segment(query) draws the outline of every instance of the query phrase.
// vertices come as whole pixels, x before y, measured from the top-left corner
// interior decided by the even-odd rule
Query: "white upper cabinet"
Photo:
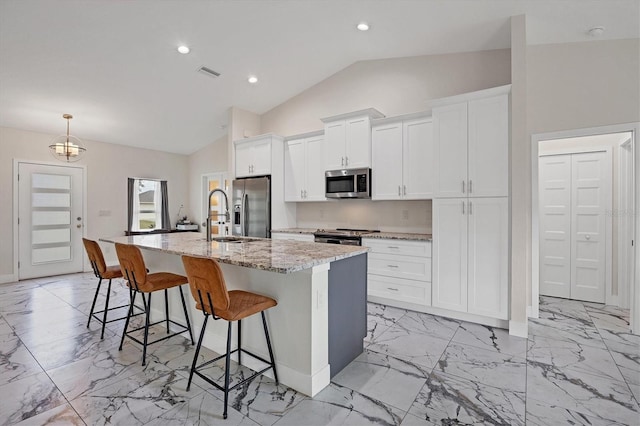
[[[372,146],[373,150],[372,169],[372,199],[377,200],[393,200],[402,198],[402,182],[403,178],[402,161],[403,153],[402,122],[398,122],[390,124],[377,126],[372,127]]]
[[[500,95],[472,99],[462,102],[435,107],[433,109],[435,153],[435,192],[434,196],[438,198],[463,197],[485,197],[508,196],[509,109],[508,92]]]
[[[433,109],[434,135],[435,148],[434,152],[435,184],[435,197],[462,197],[467,195],[466,187],[467,183],[467,102]]]
[[[394,121],[372,126],[372,200],[419,199],[428,199],[433,197],[433,134],[432,121],[430,117],[422,117],[411,119]]]
[[[272,149],[271,144],[273,135],[264,135],[244,140],[234,141],[235,155],[235,173],[236,177],[258,176],[271,174],[271,155]]]
[[[494,97],[469,101],[468,106],[468,164],[469,196],[482,197],[508,196],[509,112],[509,103],[507,94]]]
[[[333,170],[349,168],[371,168],[371,120],[385,116],[374,108],[322,119],[325,124],[324,170]]]
[[[324,136],[321,134],[314,134],[307,137],[300,136],[287,141],[285,147],[285,201],[289,202],[310,201],[325,201],[324,180],[324,166],[322,161],[324,150]]]

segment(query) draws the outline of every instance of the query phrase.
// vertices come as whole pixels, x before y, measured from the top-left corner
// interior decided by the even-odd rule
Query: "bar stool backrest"
[[[223,273],[218,263],[213,259],[184,256],[182,258],[192,295],[196,301],[199,308],[213,315],[215,311],[220,312],[227,311],[230,306],[230,300]],[[210,308],[209,299],[209,294],[213,305],[214,312]],[[202,299],[207,309],[199,303]]]
[[[115,246],[117,255],[124,278],[128,280],[131,287],[140,291],[146,292],[153,291],[150,285],[147,285],[147,271],[142,254],[139,248],[133,245],[124,244],[120,243],[116,243]]]
[[[95,241],[83,238],[83,243],[89,259],[93,269],[97,277],[102,277],[105,273],[107,269],[106,263],[101,249],[98,243]]]

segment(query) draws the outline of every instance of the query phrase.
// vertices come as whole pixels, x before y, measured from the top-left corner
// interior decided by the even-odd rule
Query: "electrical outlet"
[[[407,210],[402,210],[402,219],[404,220],[408,220],[409,218],[409,211]]]

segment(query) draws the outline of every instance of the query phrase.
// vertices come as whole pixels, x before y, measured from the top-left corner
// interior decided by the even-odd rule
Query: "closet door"
[[[540,295],[570,298],[571,294],[571,191],[571,155],[540,156],[539,163],[539,181],[540,219],[539,230],[540,252]]]
[[[604,152],[572,154],[572,210],[571,255],[572,259],[571,298],[581,300],[601,303],[605,303],[607,238],[606,231],[606,214],[611,206],[610,172]]]

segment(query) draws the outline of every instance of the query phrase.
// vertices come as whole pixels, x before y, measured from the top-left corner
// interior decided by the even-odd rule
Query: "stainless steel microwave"
[[[325,196],[328,198],[371,198],[371,168],[361,168],[359,169],[348,169],[325,171]]]

